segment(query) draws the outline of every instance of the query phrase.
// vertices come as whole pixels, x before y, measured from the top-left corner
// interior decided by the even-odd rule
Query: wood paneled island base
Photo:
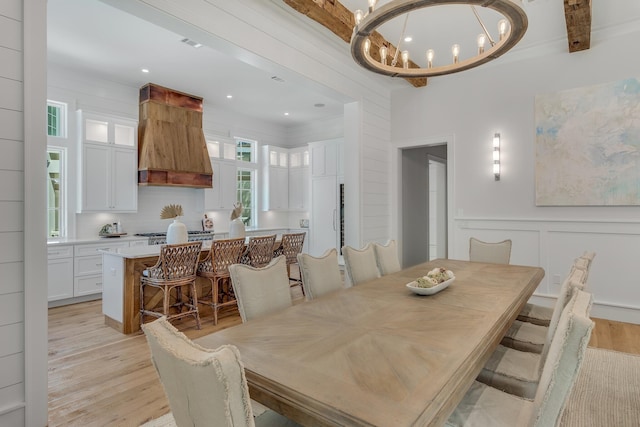
[[[358,286],[328,294],[315,300],[295,305],[278,313],[199,338],[198,343],[209,348],[231,343],[238,347],[244,364],[252,398],[305,425],[350,426],[441,426],[464,394],[521,309],[543,278],[544,270],[536,267],[475,263],[451,260],[434,260]],[[454,271],[457,280],[446,289],[432,296],[416,296],[405,285],[435,267],[444,267]]]

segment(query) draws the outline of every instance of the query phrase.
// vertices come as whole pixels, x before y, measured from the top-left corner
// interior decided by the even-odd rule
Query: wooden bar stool
[[[245,257],[247,261],[246,263],[253,267],[260,268],[265,266],[270,263],[273,258],[276,235],[250,237]]]
[[[198,264],[198,268],[197,275],[211,280],[211,295],[200,295],[198,303],[208,305],[213,308],[214,316],[214,325],[217,325],[218,315],[218,310],[223,307],[237,304],[228,269],[230,265],[239,263],[245,244],[245,238],[234,239],[214,240],[212,243],[211,248],[206,258]],[[225,281],[228,286],[223,287]]]
[[[143,271],[140,283],[140,314],[141,324],[144,324],[144,316],[148,315],[159,318],[165,315],[168,321],[192,315],[196,318],[197,329],[200,329],[200,321],[195,283],[198,261],[201,251],[202,242],[192,242],[184,244],[166,245],[161,246],[160,255],[156,264]],[[144,289],[148,286],[155,288],[162,292],[162,312],[145,307]],[[190,286],[190,300],[185,301],[182,292],[182,286]],[[171,293],[175,288],[175,303],[171,304]],[[177,313],[171,314],[173,308],[178,309]],[[186,306],[187,310],[183,311]]]
[[[304,240],[306,233],[292,233],[290,234],[282,234],[281,245],[275,252],[274,256],[284,255],[286,259],[287,274],[290,281],[290,287],[300,286],[304,296],[304,289],[302,286],[301,272],[297,278],[291,276],[291,264],[298,264],[297,255],[302,252]]]

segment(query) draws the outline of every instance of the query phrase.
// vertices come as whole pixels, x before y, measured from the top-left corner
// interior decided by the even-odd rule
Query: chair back
[[[163,386],[176,426],[202,426],[219,425],[239,427],[250,427],[255,426],[245,374],[238,350],[235,346],[227,345],[212,350],[204,348],[194,343],[176,329],[163,317],[153,322],[142,325],[151,353],[151,358]]]
[[[303,248],[304,241],[306,233],[292,233],[290,234],[283,234],[281,241],[281,254],[285,256],[287,264],[293,264],[297,263],[297,255],[301,253]]]
[[[210,273],[219,276],[228,275],[228,266],[239,263],[245,246],[245,238],[239,238],[235,239],[229,239],[213,240],[208,258],[199,264],[198,269],[198,273]]]
[[[397,245],[395,240],[389,240],[386,246],[378,243],[374,243],[374,250],[379,271],[382,276],[400,271],[401,267],[398,256],[397,249]]]
[[[202,241],[179,244],[162,245],[157,263],[154,266],[147,269],[147,275],[149,279],[166,281],[190,278],[195,278],[199,258],[201,251]]]
[[[473,262],[478,262],[500,264],[509,264],[512,245],[512,241],[509,239],[499,242],[493,243],[481,241],[472,237],[470,239],[469,259]]]
[[[327,250],[321,257],[315,257],[305,253],[298,254],[297,258],[300,269],[305,298],[309,300],[313,299],[322,295],[336,290],[343,289],[343,284],[338,265],[337,252],[335,248]]]
[[[230,265],[229,270],[234,289],[239,311],[243,322],[279,311],[292,305],[289,281],[286,266],[286,260],[285,256],[279,256],[266,266],[261,268],[240,264]]]
[[[578,290],[564,309],[546,361],[542,373],[533,404],[533,413],[530,425],[537,427],[553,426],[558,425],[567,401],[580,369],[594,324],[588,317],[592,302],[592,295],[588,293]]]
[[[363,249],[359,250],[346,245],[342,249],[346,270],[352,285],[356,285],[368,281],[381,277],[378,269],[373,246],[371,244],[367,244]]]
[[[276,236],[275,234],[273,235],[252,237],[249,239],[248,248],[247,248],[250,265],[254,267],[263,267],[270,263],[273,258],[273,253],[275,244]]]

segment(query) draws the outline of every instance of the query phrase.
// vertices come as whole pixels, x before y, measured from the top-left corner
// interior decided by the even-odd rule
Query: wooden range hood
[[[194,96],[149,83],[140,89],[138,141],[138,185],[171,186],[205,188],[211,188],[213,175],[202,127],[203,98]]]

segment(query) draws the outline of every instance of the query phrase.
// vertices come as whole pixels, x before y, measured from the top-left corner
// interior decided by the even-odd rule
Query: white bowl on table
[[[406,284],[406,287],[410,289],[413,292],[419,295],[432,295],[437,293],[446,288],[455,281],[455,277],[453,277],[437,285],[431,287],[425,288],[427,287],[421,287],[417,286],[416,280]]]

